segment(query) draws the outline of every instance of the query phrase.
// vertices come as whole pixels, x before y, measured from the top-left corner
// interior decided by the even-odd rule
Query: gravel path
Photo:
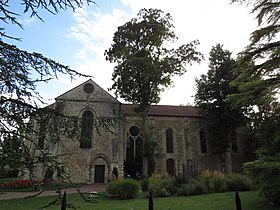
[[[29,196],[33,196],[39,193],[39,192],[0,192],[0,200],[4,200],[20,198],[24,198]],[[99,192],[104,192],[106,189],[106,184],[91,184],[89,185],[85,185],[78,188],[80,191],[81,192],[90,192],[94,191]],[[57,195],[56,189],[51,191],[44,191],[39,195],[37,196],[42,196]],[[73,193],[77,193],[77,192],[76,188],[67,188],[60,191],[64,194],[64,190],[66,190],[67,195],[68,194]]]

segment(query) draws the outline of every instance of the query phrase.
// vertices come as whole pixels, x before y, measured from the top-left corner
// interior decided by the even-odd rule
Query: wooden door
[[[105,177],[105,165],[95,165],[95,170],[94,183],[104,183]]]
[[[167,159],[166,164],[167,172],[170,176],[174,176],[175,174],[175,163],[174,159]]]

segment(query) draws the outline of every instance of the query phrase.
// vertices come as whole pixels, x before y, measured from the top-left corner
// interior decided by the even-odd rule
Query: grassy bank
[[[216,193],[196,196],[180,197],[154,198],[154,209],[166,210],[170,209],[175,210],[235,210],[234,196],[234,192],[228,192],[224,193]],[[144,198],[140,198],[131,200],[117,200],[109,198],[105,196],[101,196],[96,200],[99,202],[94,204],[85,202],[78,194],[68,194],[67,199],[68,203],[75,205],[76,208],[84,210],[131,210],[129,209],[138,210],[143,210],[148,209],[148,199]],[[27,210],[37,210],[46,205],[56,198],[52,196],[47,197],[41,197],[24,199],[4,200],[0,201],[0,209]],[[249,192],[240,192],[240,196],[242,201],[242,205],[243,209],[248,210],[268,210],[273,209],[275,210],[280,208],[274,208],[266,205],[262,197],[258,196],[258,191],[251,191]],[[45,208],[45,210],[59,210],[61,206],[53,206]]]

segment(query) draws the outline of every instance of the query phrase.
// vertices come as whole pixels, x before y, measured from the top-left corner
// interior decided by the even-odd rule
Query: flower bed
[[[1,185],[1,188],[12,189],[20,189],[33,187],[33,186],[36,182],[32,180],[17,180],[13,181],[7,182]]]

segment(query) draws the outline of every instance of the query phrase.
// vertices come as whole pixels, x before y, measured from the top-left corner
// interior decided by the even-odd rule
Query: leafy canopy
[[[239,109],[232,109],[230,103],[226,101],[227,95],[231,94],[236,92],[236,88],[230,86],[230,83],[235,77],[232,71],[236,66],[235,60],[231,58],[231,52],[227,50],[224,50],[222,44],[218,44],[212,48],[209,54],[209,69],[207,74],[202,74],[200,78],[196,79],[196,86],[197,88],[195,96],[195,104],[199,106],[205,116],[208,123],[209,131],[211,134],[211,143],[215,146],[217,153],[224,153],[230,145],[229,137],[230,133],[234,131],[241,122],[241,120],[243,117]]]
[[[233,95],[232,102],[237,105],[243,105],[247,106],[252,104],[257,105],[261,103],[264,104],[269,104],[269,101],[275,100],[275,97],[279,97],[280,73],[280,42],[279,38],[280,26],[280,2],[273,0],[233,0],[232,2],[248,3],[248,5],[252,6],[251,13],[256,14],[256,19],[258,20],[259,28],[252,32],[250,41],[252,41],[242,53],[241,51],[241,58],[239,62],[239,68],[236,70],[239,75],[236,81],[235,85],[240,87],[241,94]],[[258,98],[253,99],[254,97]]]
[[[259,181],[261,192],[269,203],[280,205],[280,195],[279,191],[280,181],[280,158],[280,131],[279,127],[280,117],[279,91],[280,77],[280,42],[279,38],[280,26],[280,2],[273,0],[233,0],[233,2],[247,3],[252,7],[251,12],[255,14],[258,21],[259,27],[251,35],[251,43],[241,54],[241,58],[238,66],[235,70],[236,75],[239,75],[232,85],[239,88],[239,92],[229,96],[228,100],[235,106],[242,106],[251,120],[251,128],[254,140],[262,142],[262,146],[257,152],[257,156],[256,160],[245,164],[245,169],[255,180]]]
[[[172,18],[169,13],[164,14],[163,11],[156,9],[141,9],[136,18],[131,19],[130,21],[119,27],[113,38],[113,43],[109,49],[105,51],[106,60],[116,63],[112,77],[114,83],[111,88],[115,91],[116,95],[119,96],[127,101],[147,107],[153,103],[158,103],[160,99],[159,95],[163,88],[172,84],[172,76],[177,75],[181,75],[186,71],[185,64],[189,63],[200,62],[202,55],[196,51],[196,47],[199,43],[197,40],[179,47],[175,49],[170,47],[172,43],[178,40],[173,30]]]
[[[22,24],[20,23],[19,19],[22,15],[16,9],[16,8],[21,6],[22,9],[23,7],[23,13],[30,13],[30,17],[36,16],[38,18],[43,21],[38,11],[43,10],[44,10],[51,13],[55,15],[59,13],[61,9],[62,10],[70,9],[75,10],[75,8],[81,7],[86,2],[89,4],[95,2],[92,0],[37,0],[18,0],[17,3],[12,3],[12,0],[1,0],[0,3],[0,21],[4,24],[15,24],[19,26],[21,28],[23,28]],[[12,38],[13,39],[19,39],[5,33],[5,27],[1,25],[0,30],[0,37]]]
[[[5,145],[12,145],[11,141],[20,141],[16,146],[21,147],[24,152],[28,152],[27,156],[32,157],[30,147],[23,143],[23,139],[39,149],[36,139],[28,138],[38,134],[31,120],[32,115],[49,115],[45,109],[40,109],[44,100],[36,89],[37,85],[41,82],[47,82],[53,79],[57,79],[59,74],[69,75],[71,79],[76,76],[85,76],[65,65],[59,63],[36,52],[28,52],[10,44],[11,39],[20,40],[20,38],[16,38],[12,35],[6,33],[5,28],[8,24],[15,24],[20,30],[24,29],[20,22],[22,13],[26,13],[30,13],[30,17],[35,16],[42,20],[38,12],[44,10],[53,14],[57,14],[60,10],[73,9],[80,7],[86,2],[91,4],[92,0],[24,0],[20,1],[4,0],[0,0],[0,64],[1,68],[0,75],[0,141],[6,140]],[[54,111],[51,115],[53,121],[58,115]],[[15,11],[19,8],[23,8],[23,12]],[[46,154],[42,156],[50,161]],[[23,161],[23,158],[18,159]]]
[[[1,106],[0,111],[0,126],[1,138],[6,135],[15,134],[19,131],[23,131],[27,132],[27,121],[29,120],[32,113],[38,110],[39,106],[44,100],[36,90],[37,84],[41,82],[47,82],[58,77],[58,74],[64,74],[69,75],[71,79],[75,76],[86,76],[79,73],[67,66],[61,64],[38,53],[25,51],[20,49],[16,46],[4,41],[4,39],[10,40],[14,38],[12,35],[5,34],[5,27],[0,26],[0,63],[1,67],[0,78],[0,92],[1,90],[0,102]],[[53,1],[37,0],[25,0],[17,3],[18,4],[22,4],[25,8],[23,12],[26,13],[31,12],[30,16],[35,16],[40,17],[37,11],[43,9],[56,15],[61,9],[73,8],[82,6],[83,1],[77,0],[57,0]],[[4,24],[15,24],[21,28],[22,28],[19,19],[21,15],[13,11],[14,7],[11,7],[11,0],[0,1],[0,21]],[[91,0],[86,1],[90,4]]]

